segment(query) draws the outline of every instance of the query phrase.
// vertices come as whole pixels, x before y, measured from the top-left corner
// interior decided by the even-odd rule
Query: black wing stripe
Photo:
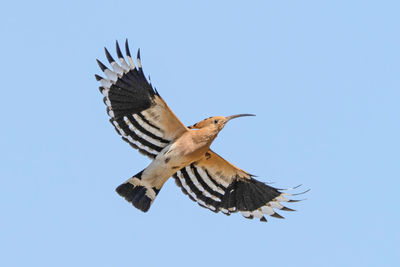
[[[198,202],[206,206],[212,210],[213,211],[218,211],[218,207],[220,206],[220,203],[210,198],[205,196],[193,182],[189,175],[187,171],[188,168],[190,172],[190,167],[186,167],[181,169],[181,173],[183,174],[184,179],[186,183],[190,189],[196,196]],[[199,201],[200,199],[201,201],[201,202]]]
[[[183,192],[188,195],[190,199],[203,205],[204,206],[206,206],[205,202],[202,202],[204,201],[198,199],[196,195],[195,195],[187,184],[183,175],[181,171],[178,171],[175,175],[176,179],[176,183],[180,186]]]
[[[150,121],[146,120],[143,120],[142,117],[141,113],[135,113],[137,114],[133,114],[133,116],[138,123],[144,128],[148,131],[159,137],[164,139],[163,129],[162,131],[160,128],[153,126],[154,125],[148,122]],[[165,140],[167,140],[166,138]]]
[[[278,218],[284,218],[276,212],[275,209],[289,211],[293,210],[284,206],[279,202],[289,202],[291,201],[283,196],[291,194],[282,193],[278,190],[254,179],[246,180],[235,179],[226,187],[223,195],[219,195],[222,201],[216,201],[216,196],[210,194],[212,198],[208,195],[208,190],[212,187],[203,186],[201,182],[203,178],[197,170],[201,168],[193,164],[183,168],[174,175],[177,185],[181,187],[182,191],[190,197],[190,199],[196,202],[201,206],[216,212],[220,211],[226,215],[239,211],[245,218],[250,219],[256,218],[263,222],[267,221],[264,215],[267,215]],[[217,192],[211,190],[214,194]]]
[[[151,141],[144,137],[138,135],[135,131],[130,129],[129,125],[124,121],[123,120],[119,120],[121,128],[126,132],[128,136],[131,136],[133,140],[136,140],[143,145],[143,146],[155,151],[159,152],[164,148],[158,145],[151,142]]]
[[[217,182],[217,180],[212,177],[206,169],[205,171],[206,173],[211,182],[217,187],[221,188],[222,191],[225,191],[226,190],[226,186],[225,186],[221,183]],[[222,180],[221,178],[220,181]]]
[[[223,195],[224,195],[225,191],[225,190],[215,184],[217,183],[212,179],[210,175],[209,175],[207,170],[202,168],[197,168],[198,172],[202,179],[212,190],[217,192]]]
[[[118,133],[119,134],[121,135],[123,140],[129,143],[133,147],[137,149],[140,149],[146,152],[147,153],[153,154],[155,152],[150,148],[145,146],[136,140],[131,136],[127,134],[121,125],[114,119],[110,119],[110,121],[113,125]]]
[[[187,173],[189,178],[190,178],[190,182],[192,182],[195,187],[199,190],[204,197],[209,198],[217,202],[221,202],[221,199],[211,193],[215,191],[210,190],[212,191],[210,192],[208,191],[202,186],[194,173],[193,166],[193,164],[190,164],[192,165],[186,167],[185,169]],[[201,178],[200,179],[201,181]]]
[[[200,175],[197,169],[194,165],[195,164],[191,164],[191,167],[195,176],[197,179],[197,180],[204,189],[206,191],[218,198],[221,199],[223,198],[223,194],[222,194],[219,192],[212,189],[203,179]]]
[[[139,150],[140,153],[150,157],[153,158],[155,158],[157,154],[153,152],[154,153],[149,152],[149,149],[145,147],[141,144],[132,139],[132,137],[126,135],[115,120],[116,119],[111,118],[110,121],[117,133],[122,136],[123,141],[127,142],[127,143],[135,149]]]
[[[183,168],[180,170],[182,174],[186,184],[187,184],[191,192],[193,192],[198,200],[200,200],[206,203],[207,203],[207,199],[202,193],[199,188],[195,185],[189,176],[187,171],[186,168]],[[214,204],[213,206],[215,206]]]
[[[177,173],[183,187],[188,193],[188,195],[192,196],[192,198],[202,206],[207,208],[215,212],[219,211],[218,210],[218,206],[217,202],[211,199],[204,196],[201,192],[193,183],[187,173],[184,167]]]
[[[157,155],[158,154],[154,154],[149,152],[148,151],[141,148],[136,145],[127,139],[126,137],[122,136],[123,141],[127,142],[129,145],[135,149],[136,149],[142,154],[151,158],[155,158]],[[114,124],[114,126],[115,128],[118,133],[121,134],[118,129],[117,129]]]
[[[163,148],[170,142],[160,138],[154,138],[154,134],[149,134],[149,132],[145,133],[146,132],[141,131],[141,129],[144,130],[137,122],[133,117],[134,116],[124,116],[124,121],[128,126],[131,131],[135,133],[138,137],[143,139],[151,143],[156,146]]]
[[[175,173],[173,176],[177,185],[179,186],[177,187],[180,187],[182,192],[189,197],[192,201],[197,202],[197,200],[192,197],[184,187],[181,182],[180,178],[178,177],[178,173]]]
[[[124,136],[130,141],[139,147],[143,149],[148,151],[150,153],[159,152],[164,148],[155,145],[148,141],[139,137],[135,132],[130,129],[123,119],[116,119],[118,120],[114,120],[114,124],[116,123],[117,128],[121,128],[122,132],[120,131],[123,136]]]
[[[145,116],[144,116],[141,112],[137,114],[142,120],[142,121],[146,123],[152,127],[160,131],[162,130],[157,126],[152,123],[148,120],[147,120]]]
[[[164,139],[158,135],[156,135],[156,133],[160,134],[160,132],[158,130],[154,129],[152,129],[150,125],[149,124],[147,128],[144,124],[146,122],[138,122],[140,121],[140,117],[136,115],[136,119],[133,115],[129,115],[128,118],[136,128],[144,134],[149,136],[154,139],[159,141],[162,143],[168,144],[170,141]],[[155,132],[153,134],[152,130],[153,131]]]

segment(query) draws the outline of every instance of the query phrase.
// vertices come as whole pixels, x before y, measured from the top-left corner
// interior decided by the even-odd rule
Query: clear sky
[[[400,147],[400,34],[399,1],[247,1],[196,1],[132,1],[5,1],[0,9],[2,120],[0,146],[0,252],[0,266],[307,266],[400,266],[400,215],[399,211]],[[124,41],[127,36],[133,50],[141,48],[144,70],[165,100],[187,126],[209,116],[252,112],[258,116],[233,120],[221,133],[213,145],[213,149],[238,166],[281,188],[303,184],[304,189],[310,188],[306,201],[289,205],[298,212],[282,212],[286,220],[270,218],[268,223],[245,219],[238,214],[227,216],[210,212],[189,200],[171,180],[167,182],[148,213],[139,212],[114,192],[115,187],[148,165],[150,161],[121,140],[109,122],[94,74],[101,73],[94,59],[105,61],[103,47],[107,45],[113,53],[115,40]]]

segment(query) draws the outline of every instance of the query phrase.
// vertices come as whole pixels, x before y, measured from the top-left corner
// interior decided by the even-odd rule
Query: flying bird
[[[257,180],[250,174],[232,164],[210,149],[210,145],[227,123],[233,119],[246,116],[255,116],[251,114],[243,114],[228,116],[213,116],[187,127],[177,118],[157,91],[145,77],[142,67],[139,49],[137,53],[136,65],[133,60],[126,40],[125,44],[126,60],[116,40],[116,52],[119,63],[114,60],[109,51],[105,48],[106,57],[111,67],[110,69],[98,60],[97,62],[106,77],[95,75],[96,80],[101,83],[100,91],[103,95],[110,121],[119,135],[134,148],[151,159],[151,164],[116,188],[117,193],[143,212],[147,212],[165,183],[170,177],[174,177],[177,184],[186,195],[201,206],[216,212],[220,211],[227,215],[238,211],[246,218],[257,218],[261,221],[267,221],[264,215],[268,215],[277,218],[284,218],[275,211],[277,210],[294,211],[282,205],[281,202],[295,202],[300,200],[289,199],[289,196],[298,195],[286,193],[281,189],[275,188]]]

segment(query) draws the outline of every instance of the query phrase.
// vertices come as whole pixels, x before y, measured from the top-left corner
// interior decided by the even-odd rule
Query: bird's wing
[[[114,126],[118,134],[133,147],[151,158],[155,158],[158,153],[173,140],[177,138],[188,130],[170,109],[158,93],[147,80],[142,69],[139,49],[137,56],[137,68],[133,61],[126,40],[125,47],[128,63],[121,52],[118,42],[116,42],[116,48],[119,64],[114,60],[106,48],[105,49],[106,56],[113,70],[108,68],[98,60],[97,61],[106,78],[96,75],[94,76],[102,84],[99,88],[104,97],[104,102],[107,107],[107,112],[110,117],[110,121]]]
[[[199,161],[183,168],[174,175],[177,185],[181,187],[182,191],[201,206],[216,212],[220,211],[227,215],[231,213],[239,211],[245,218],[258,218],[262,221],[266,221],[264,215],[268,215],[279,218],[284,218],[277,213],[276,214],[275,209],[290,211],[293,210],[283,206],[280,202],[294,202],[299,201],[286,198],[286,196],[290,196],[291,194],[281,192],[281,190],[267,185],[253,178],[253,176],[230,163],[214,152],[209,150],[205,157]]]

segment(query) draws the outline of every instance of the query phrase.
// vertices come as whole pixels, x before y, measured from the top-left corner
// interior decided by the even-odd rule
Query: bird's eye
[[[214,123],[217,124],[218,122],[218,120],[214,120]]]

